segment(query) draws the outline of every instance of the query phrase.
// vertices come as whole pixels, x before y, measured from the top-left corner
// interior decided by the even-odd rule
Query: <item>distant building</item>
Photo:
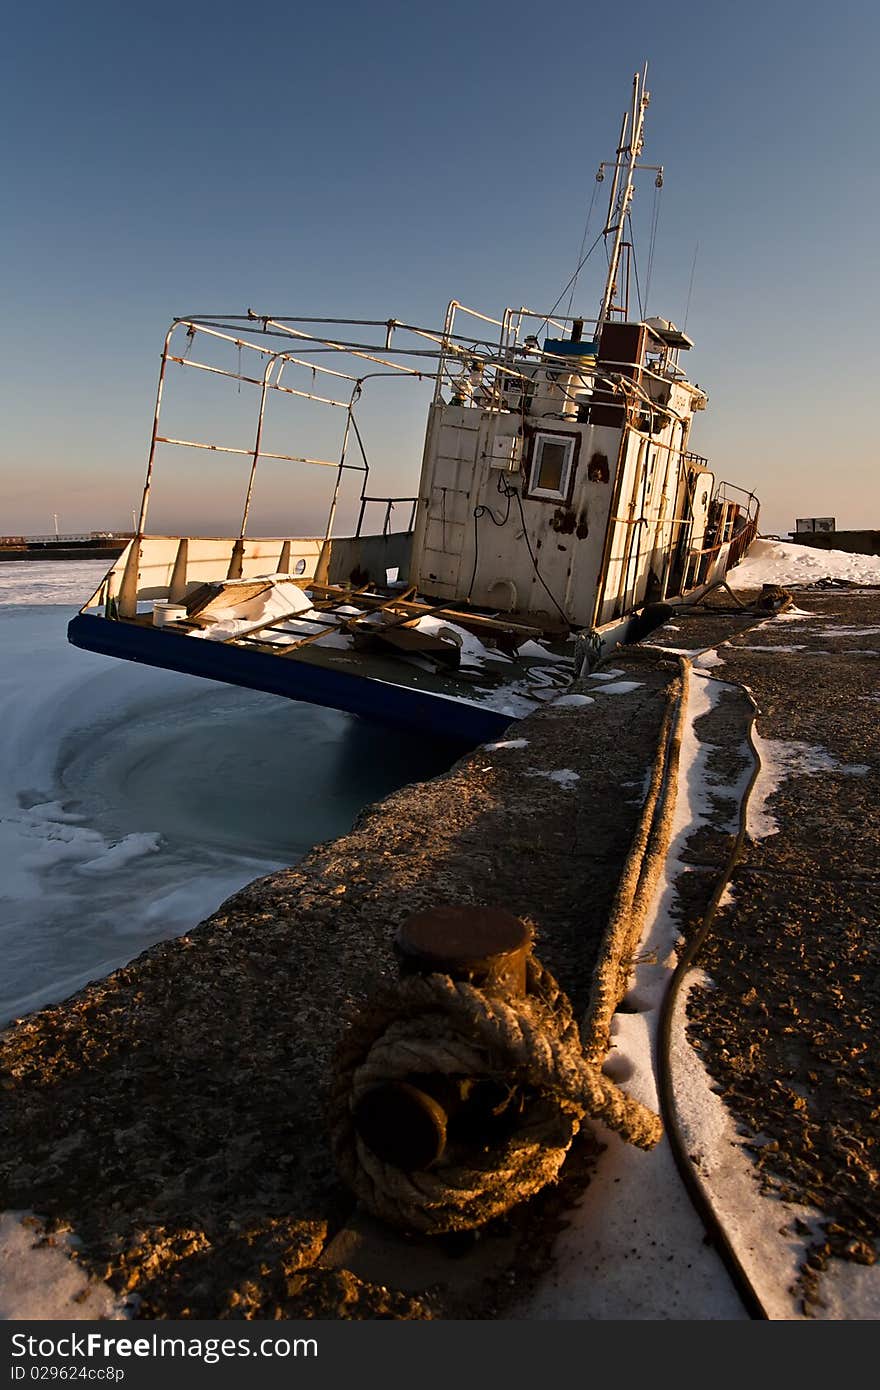
[[[789,534],[789,538],[798,543],[811,546],[819,549],[844,551],[849,553],[869,555],[880,555],[880,530],[868,530],[836,531],[836,518],[830,517],[796,519],[796,531]]]

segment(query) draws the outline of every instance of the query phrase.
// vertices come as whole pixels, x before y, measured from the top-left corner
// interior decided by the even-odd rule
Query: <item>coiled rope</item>
[[[532,957],[527,962],[527,993],[521,997],[502,996],[440,974],[406,977],[377,997],[351,1027],[338,1049],[330,1112],[332,1147],[340,1175],[368,1210],[394,1226],[430,1234],[473,1229],[502,1214],[554,1180],[584,1117],[599,1119],[637,1147],[652,1148],[663,1134],[660,1119],[603,1075],[599,1067],[585,1058],[570,1002],[548,970]],[[525,1102],[515,1128],[493,1147],[474,1145],[445,1157],[428,1169],[408,1173],[378,1158],[358,1134],[353,1115],[359,1099],[374,1086],[427,1072],[450,1077],[484,1078],[523,1088]]]

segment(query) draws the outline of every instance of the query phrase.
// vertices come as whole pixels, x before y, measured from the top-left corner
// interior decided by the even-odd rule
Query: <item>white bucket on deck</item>
[[[158,600],[153,602],[153,625],[159,627],[186,618],[187,614],[186,606],[165,600]]]

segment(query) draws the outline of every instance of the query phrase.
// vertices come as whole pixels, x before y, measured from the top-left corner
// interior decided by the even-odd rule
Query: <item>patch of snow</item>
[[[553,706],[554,709],[579,707],[594,703],[596,698],[577,693],[569,693],[561,696],[554,701]]]
[[[667,1139],[647,1154],[623,1141],[617,1134],[592,1120],[589,1127],[605,1149],[588,1187],[555,1243],[553,1273],[540,1281],[528,1303],[513,1314],[522,1319],[591,1321],[742,1320],[748,1319],[717,1254],[704,1240],[704,1229],[680,1181]]]
[[[535,769],[529,769],[527,775],[534,777],[543,777],[562,786],[567,789],[573,787],[580,779],[580,774],[570,769],[565,769],[550,771]]]
[[[880,1260],[871,1267],[844,1260],[831,1260],[821,1277],[820,1290],[821,1304],[813,1309],[813,1317],[819,1320],[877,1320],[877,1308],[880,1304]]]
[[[520,749],[529,746],[529,740],[522,738],[504,740],[490,743],[483,746],[485,750],[490,751],[505,749]]]
[[[291,580],[281,579],[275,581],[263,591],[236,603],[232,595],[227,595],[229,602],[214,608],[206,617],[208,627],[194,629],[190,635],[213,641],[222,641],[254,631],[258,631],[261,623],[265,623],[284,616],[313,611],[311,601],[298,584]]]
[[[726,581],[733,589],[756,588],[768,583],[783,586],[810,584],[822,578],[843,579],[853,583],[880,584],[880,556],[864,556],[836,550],[820,550],[810,546],[759,539],[753,543],[744,559],[726,575]]]
[[[863,636],[873,636],[880,635],[880,627],[876,626],[841,625],[823,627],[817,630],[817,635],[836,636],[842,635]]]
[[[636,681],[629,681],[624,680],[613,682],[598,689],[597,693],[604,695],[619,695],[628,694],[642,687],[644,683]]]
[[[427,616],[421,618],[415,626],[418,631],[435,636],[452,635],[460,649],[461,666],[480,667],[488,660],[509,662],[511,658],[496,650],[487,648],[474,634],[465,628],[439,618]]]
[[[605,670],[591,673],[588,678],[595,681],[610,681],[625,674],[624,669],[614,669],[610,668]]]
[[[810,648],[803,644],[775,645],[765,644],[754,642],[752,650],[759,653],[774,652],[796,652],[800,651],[811,650],[816,654],[823,654],[822,652]]]
[[[77,1241],[69,1235],[47,1236],[39,1220],[29,1213],[8,1211],[0,1214],[0,1319],[8,1321],[41,1320],[125,1320],[129,1315],[125,1304],[106,1284],[90,1277],[72,1257]]]
[[[558,656],[534,640],[528,640],[517,649],[517,657],[524,657],[544,661],[555,662],[559,660]]]
[[[679,992],[673,1016],[671,1061],[675,1079],[676,1112],[682,1135],[702,1185],[729,1238],[744,1269],[772,1320],[794,1319],[800,1315],[792,1290],[805,1250],[804,1238],[795,1233],[795,1220],[816,1228],[821,1214],[811,1209],[787,1204],[775,1196],[761,1192],[750,1155],[699,1056],[686,1040],[687,998],[690,990],[704,981],[696,970]]]
[[[821,747],[800,741],[773,740],[762,737],[754,730],[753,737],[761,762],[761,766],[749,802],[747,817],[747,834],[754,841],[778,833],[779,825],[768,805],[769,800],[784,782],[793,777],[832,772],[853,776],[866,776],[871,769],[861,764],[843,764]]]

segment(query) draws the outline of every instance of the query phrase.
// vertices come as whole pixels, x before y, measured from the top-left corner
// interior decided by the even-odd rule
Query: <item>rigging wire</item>
[[[645,315],[647,310],[652,278],[656,242],[660,211],[661,188],[655,184],[650,234],[648,260],[646,276],[645,297]]]
[[[694,282],[695,271],[700,242],[696,242],[692,265],[682,331],[686,331]]]
[[[627,223],[629,231],[630,245],[630,254],[633,268],[636,287],[637,298],[639,306],[640,321],[645,318],[641,292],[635,248],[633,231],[631,218],[628,213],[627,218]]]
[[[536,333],[540,332],[543,325],[547,324],[561,302],[563,297],[604,235],[604,231],[600,231],[587,252],[581,259],[571,279],[567,282],[550,311],[541,321],[537,328]]]
[[[583,255],[598,188],[598,182],[594,182],[582,238],[579,250],[577,267],[571,285],[571,290],[567,307],[566,317],[570,319],[576,286],[583,260]]]

